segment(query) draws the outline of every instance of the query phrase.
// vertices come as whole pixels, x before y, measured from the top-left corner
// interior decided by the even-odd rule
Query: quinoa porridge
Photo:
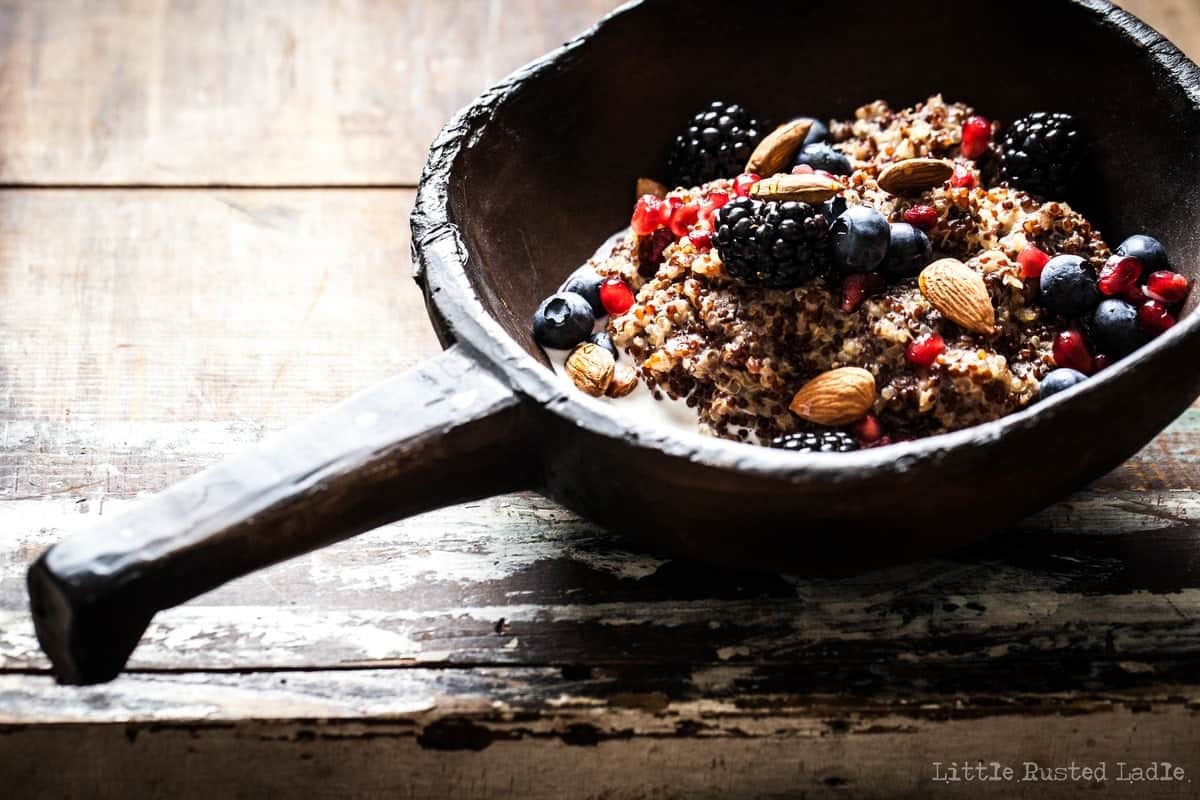
[[[1148,340],[1182,301],[1179,282],[1150,236],[1131,237],[1114,256],[1093,225],[1064,199],[1076,177],[1081,146],[1070,115],[1032,114],[1007,130],[937,95],[900,112],[879,101],[862,106],[849,121],[793,120],[766,137],[740,107],[712,104],[675,143],[667,163],[675,188],[642,180],[630,230],[611,239],[535,316],[535,334],[565,377],[592,395],[607,394],[615,406],[651,396],[701,433],[800,450],[843,451],[950,431],[1001,417],[1079,381]],[[778,173],[755,175],[747,167],[780,165]],[[1170,274],[1174,288],[1163,292],[1162,273]]]

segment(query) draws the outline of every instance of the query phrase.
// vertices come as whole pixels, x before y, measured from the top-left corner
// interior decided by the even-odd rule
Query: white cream
[[[641,379],[630,394],[620,398],[599,397],[595,400],[613,408],[619,408],[621,414],[631,415],[647,425],[671,428],[677,431],[692,433],[698,433],[699,420],[696,409],[688,407],[684,399],[673,399],[662,392],[662,400],[657,400]],[[543,348],[556,374],[575,391],[579,391],[565,372],[564,365],[570,351]],[[629,355],[622,352],[622,358],[628,363]],[[604,329],[601,322],[597,329]]]

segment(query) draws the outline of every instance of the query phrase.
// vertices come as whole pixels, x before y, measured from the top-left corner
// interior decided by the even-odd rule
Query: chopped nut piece
[[[632,392],[638,384],[638,375],[631,367],[619,363],[615,368],[610,382],[606,391],[607,396],[614,398],[624,397]]]
[[[639,198],[647,194],[651,195],[658,198],[665,198],[668,192],[668,188],[660,182],[650,178],[642,177],[637,180],[635,197]]]

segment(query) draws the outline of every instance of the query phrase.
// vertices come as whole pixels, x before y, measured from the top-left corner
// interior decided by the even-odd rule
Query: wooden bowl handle
[[[154,614],[260,568],[425,510],[536,485],[538,459],[513,451],[526,446],[523,405],[510,388],[457,346],[268,440],[249,451],[176,484],[127,513],[47,550],[29,569],[28,586],[37,635],[60,683],[82,684],[105,682],[118,675]]]

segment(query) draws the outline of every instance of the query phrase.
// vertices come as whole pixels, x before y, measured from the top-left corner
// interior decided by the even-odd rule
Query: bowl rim
[[[558,376],[523,349],[485,309],[466,272],[470,255],[451,213],[449,189],[457,158],[488,126],[497,107],[528,81],[562,66],[578,50],[620,18],[653,0],[632,0],[614,10],[569,42],[511,73],[457,113],[433,143],[419,183],[412,217],[414,277],[425,290],[431,315],[436,314],[451,337],[505,377],[516,392],[542,408],[591,433],[618,440],[624,445],[686,459],[699,465],[794,482],[817,480],[832,483],[854,480],[864,472],[906,472],[919,464],[936,463],[962,447],[988,447],[1015,434],[1053,423],[1084,398],[1104,392],[1140,363],[1169,357],[1189,339],[1200,334],[1200,309],[1195,309],[1170,330],[1097,375],[1053,397],[1000,418],[956,431],[844,454],[810,454],[785,451],[693,433],[673,431],[626,417],[580,392],[571,391]],[[1110,28],[1139,44],[1200,111],[1200,68],[1166,38],[1132,14],[1106,0],[1056,0],[1084,10],[1096,25]]]

